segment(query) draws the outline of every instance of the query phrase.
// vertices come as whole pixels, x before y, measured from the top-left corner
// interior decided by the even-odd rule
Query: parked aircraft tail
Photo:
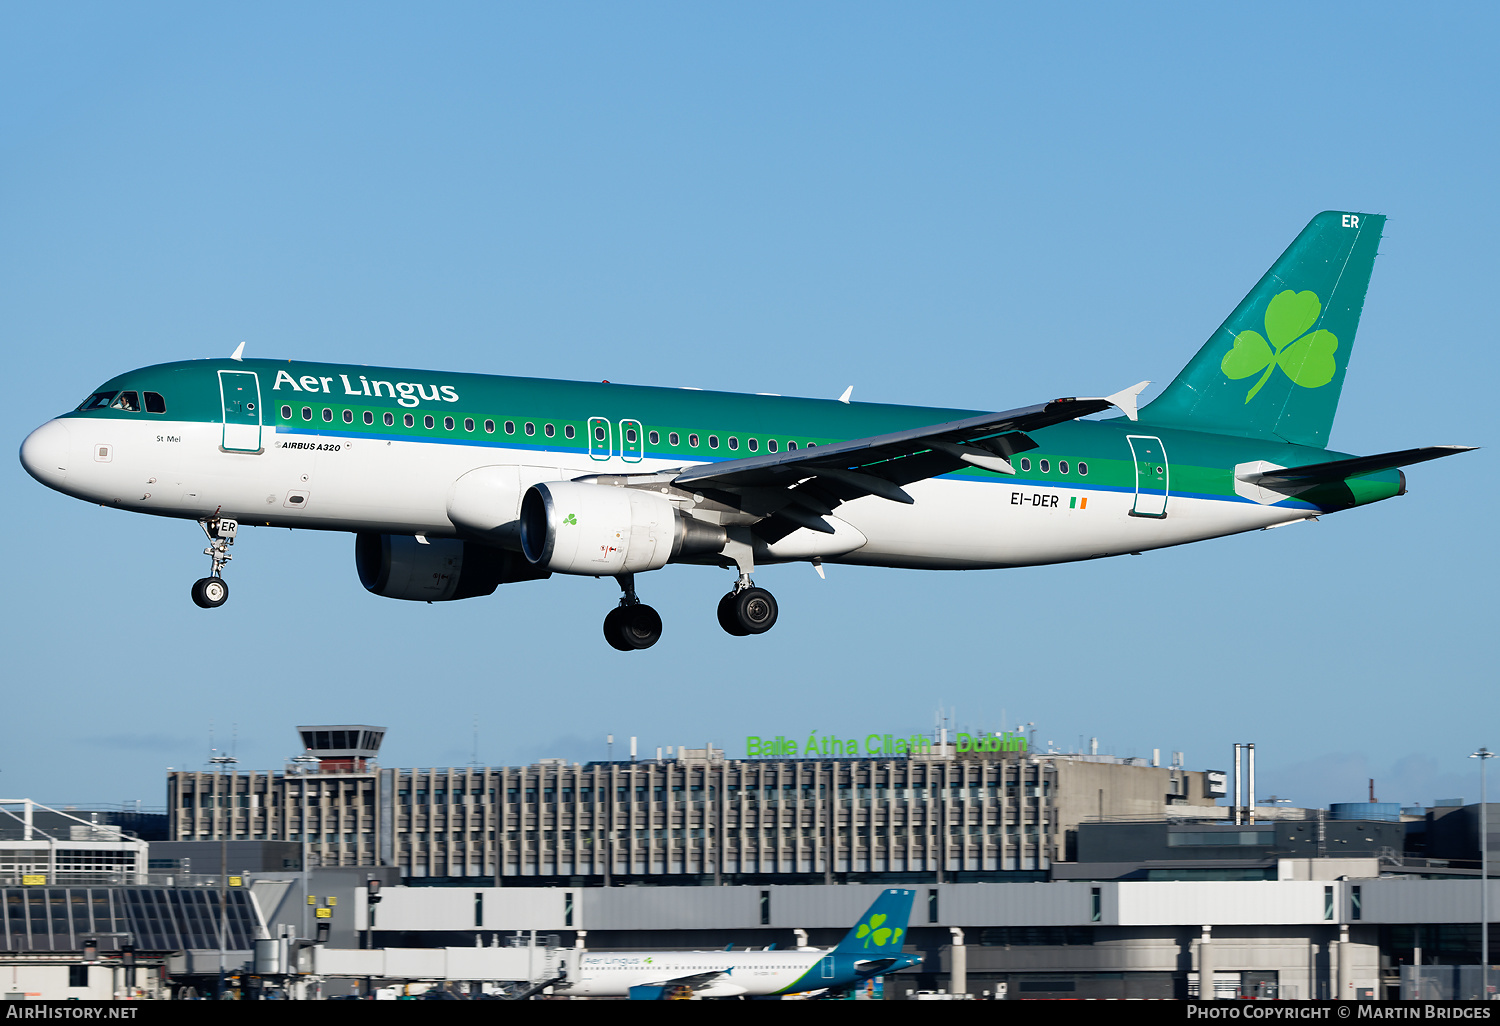
[[[1384,222],[1384,215],[1327,211],[1316,215],[1163,393],[1139,412],[1141,423],[1240,436],[1273,438],[1326,449]]]
[[[915,891],[907,889],[886,889],[880,894],[831,954],[855,955],[865,958],[878,957],[884,955],[900,955],[906,933]]]

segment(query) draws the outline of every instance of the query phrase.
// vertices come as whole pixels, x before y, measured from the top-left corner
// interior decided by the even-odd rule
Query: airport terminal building
[[[167,781],[170,837],[178,841],[218,839],[305,842],[314,867],[396,867],[407,882],[560,885],[647,883],[687,884],[1044,880],[1054,862],[1073,860],[1079,823],[1104,818],[1159,818],[1176,814],[1212,815],[1216,794],[1206,773],[1099,755],[1031,754],[1019,751],[957,752],[952,744],[905,757],[830,757],[731,759],[715,748],[682,748],[663,758],[579,763],[550,759],[525,767],[382,769],[374,763],[384,731],[368,724],[298,728],[307,752],[280,772],[244,772],[227,765],[210,772],[173,772]]]
[[[886,980],[886,999],[936,991],[974,996],[1111,998],[1453,996],[1477,991],[1480,810],[1454,799],[1421,811],[1368,803],[1309,810],[1219,807],[1224,775],[1113,757],[934,746],[902,757],[770,756],[733,760],[713,748],[669,750],[653,759],[436,769],[379,768],[382,728],[355,724],[298,728],[306,751],[278,772],[246,772],[224,759],[208,772],[170,774],[167,840],[150,843],[148,873],[141,873],[143,841],[98,835],[94,822],[20,817],[12,877],[0,880],[0,965],[32,973],[44,992],[80,997],[129,987],[135,964],[149,993],[203,991],[218,985],[217,920],[229,918],[227,963],[246,987],[329,994],[388,983],[472,988],[501,982],[513,995],[544,986],[585,952],[833,946],[882,887],[909,887],[916,898],[902,948],[923,962]],[[133,853],[128,873],[102,866],[85,878],[63,855],[84,843]],[[1500,841],[1500,815],[1491,809],[1489,847]]]

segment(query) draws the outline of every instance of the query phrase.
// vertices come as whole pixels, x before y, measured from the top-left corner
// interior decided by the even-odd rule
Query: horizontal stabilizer
[[[1351,478],[1432,460],[1471,450],[1476,447],[1462,446],[1432,446],[1289,468],[1279,468],[1239,475],[1238,480],[1251,485],[1276,490],[1288,488],[1302,489],[1319,484],[1337,482]]]

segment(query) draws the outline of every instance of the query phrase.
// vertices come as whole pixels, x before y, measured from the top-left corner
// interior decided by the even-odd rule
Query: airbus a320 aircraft
[[[1466,450],[1464,446],[1438,446],[1360,457],[1326,449],[1384,220],[1378,215],[1326,211],[1313,219],[1162,394],[1137,412],[1141,384],[1107,398],[1066,398],[997,413],[703,391],[243,359],[184,361],[129,371],[102,384],[75,410],[41,426],[21,445],[21,462],[44,485],[84,500],[144,513],[199,521],[208,536],[212,571],[191,590],[200,607],[219,607],[229,594],[222,573],[241,525],[354,531],[357,573],[367,590],[389,598],[438,601],[489,595],[500,585],[569,574],[614,578],[623,595],[603,623],[606,640],[618,650],[650,648],[662,634],[661,617],[637,597],[634,575],[677,562],[737,569],[737,584],[718,602],[718,621],[730,635],[762,634],[777,621],[777,603],[751,580],[757,565],[796,561],[934,569],[1008,568],[1121,555],[1286,524],[1404,494],[1403,466]],[[1080,420],[1113,407],[1125,415],[1099,421]]]
[[[579,952],[567,982],[556,987],[557,992],[577,997],[626,996],[635,999],[662,999],[679,990],[690,990],[697,997],[753,997],[840,989],[861,985],[867,980],[922,963],[920,956],[901,953],[915,892],[908,889],[888,889],[881,893],[837,947],[758,951]]]

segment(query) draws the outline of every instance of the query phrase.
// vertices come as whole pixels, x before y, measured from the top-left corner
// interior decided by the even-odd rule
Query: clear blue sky
[[[1170,379],[1312,214],[1329,207],[1390,215],[1332,441],[1357,454],[1439,443],[1494,445],[1498,17],[1492,4],[1411,5],[595,4],[11,4],[0,7],[0,324],[10,379],[0,416],[11,445],[122,369],[228,353],[243,339],[250,355],[836,397],[851,382],[858,400],[996,409]],[[1119,756],[1183,749],[1192,768],[1225,767],[1234,740],[1258,743],[1262,788],[1304,804],[1363,799],[1371,776],[1383,801],[1478,798],[1472,749],[1500,743],[1495,726],[1495,469],[1491,449],[1411,469],[1409,496],[1304,525],[1117,560],[1007,572],[939,573],[789,566],[756,575],[779,596],[782,622],[764,638],[730,639],[713,620],[726,571],[672,566],[638,583],[667,621],[664,641],[648,653],[615,654],[598,635],[615,587],[587,578],[508,586],[491,598],[429,606],[379,600],[359,588],[348,535],[245,531],[228,572],[235,597],[216,614],[192,606],[188,586],[208,568],[196,525],[97,509],[41,488],[12,459],[3,467],[5,718],[0,794],[56,802],[163,802],[165,768],[201,766],[213,728],[249,768],[276,768],[296,750],[293,724],[358,721],[389,726],[386,765],[452,765],[486,763],[603,756],[606,732],[655,746],[715,742],[741,753],[745,734],[916,732],[946,705],[966,728],[1035,723],[1039,739],[1070,749],[1089,736]]]

